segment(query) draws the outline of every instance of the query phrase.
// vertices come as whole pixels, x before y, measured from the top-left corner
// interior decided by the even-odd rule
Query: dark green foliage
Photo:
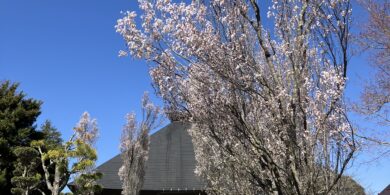
[[[32,140],[42,139],[42,134],[36,131],[34,124],[40,113],[41,102],[30,98],[26,98],[26,95],[22,92],[17,92],[18,84],[7,81],[0,83],[0,194],[9,194],[11,193],[10,189],[12,188],[11,179],[13,177],[14,165],[16,161],[16,157],[13,152],[14,147],[21,146],[28,146]]]
[[[74,193],[77,195],[88,195],[99,194],[102,190],[102,186],[97,184],[96,181],[102,178],[102,174],[98,172],[94,172],[96,173],[90,173],[82,174],[76,178],[74,182],[75,186]]]
[[[17,158],[17,160],[15,164],[15,168],[13,172],[14,176],[11,180],[11,182],[15,187],[10,190],[14,194],[30,194],[33,190],[37,188],[37,187],[41,181],[41,174],[38,173],[37,168],[40,164],[38,156],[39,156],[38,151],[33,148],[29,147],[17,147],[14,149],[14,153]]]
[[[80,140],[76,140],[74,143],[76,149],[68,154],[71,156],[84,158],[84,160],[78,162],[71,166],[73,170],[82,173],[78,175],[74,181],[74,193],[78,195],[92,195],[100,193],[102,191],[102,187],[95,182],[100,179],[101,179],[102,175],[100,172],[94,172],[91,170],[94,165],[97,158],[96,150],[86,143]]]
[[[34,148],[28,147],[16,147],[13,151],[16,157],[17,157],[17,161],[16,165],[26,166],[30,166],[33,168],[37,167],[39,162],[38,161],[39,159],[37,158],[39,154]]]
[[[100,188],[94,182],[94,178],[100,177],[100,175],[91,172],[93,166],[97,158],[96,150],[92,147],[91,143],[93,143],[97,133],[97,127],[94,119],[90,119],[88,113],[84,113],[78,124],[74,129],[74,133],[70,140],[64,143],[59,144],[61,140],[55,128],[51,127],[51,124],[47,122],[42,127],[44,134],[44,139],[31,142],[30,146],[36,149],[39,153],[39,157],[42,163],[40,163],[41,167],[45,173],[44,182],[46,186],[51,192],[52,195],[60,195],[62,190],[64,189],[70,177],[74,175],[84,175],[81,180],[83,187],[79,189],[92,190],[99,190]],[[46,177],[49,175],[55,175],[57,179],[53,179],[53,177]]]
[[[47,120],[41,125],[39,133],[42,133],[42,139],[45,144],[45,148],[43,148],[43,151],[46,152],[49,150],[53,149],[60,148],[62,147],[63,141],[61,138],[61,134],[52,124],[49,120]],[[41,195],[41,192],[44,192],[46,194],[51,194],[51,192],[47,187],[44,176],[44,171],[41,165],[41,162],[39,162],[39,166],[36,168],[38,173],[41,175],[40,182],[36,188],[37,189],[32,191],[32,195]],[[54,180],[54,167],[48,167],[49,176],[50,180]],[[50,164],[49,160],[46,160],[45,164]],[[34,150],[38,152],[36,149]]]
[[[2,170],[0,170],[0,187],[1,189],[5,188],[7,183],[6,180],[6,174],[7,176],[6,171],[6,169]]]
[[[49,120],[46,120],[44,124],[41,127],[41,131],[43,134],[45,142],[47,148],[56,148],[61,146],[63,141],[61,138],[61,133],[53,126]]]

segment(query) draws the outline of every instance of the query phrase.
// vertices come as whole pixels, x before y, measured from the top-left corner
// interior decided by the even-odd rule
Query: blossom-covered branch
[[[209,194],[332,194],[356,149],[356,142],[353,129],[346,116],[343,98],[348,66],[351,13],[351,6],[349,0],[279,1],[275,0],[270,3],[248,0],[243,1],[228,0],[193,1],[189,3],[176,3],[169,0],[139,0],[142,23],[137,25],[135,12],[127,12],[123,18],[118,20],[117,32],[121,34],[127,43],[127,52],[134,57],[145,59],[154,65],[150,71],[155,87],[165,102],[165,111],[170,119],[190,121],[194,124],[190,131],[195,147],[196,158],[198,162],[196,172],[207,181]]]
[[[139,124],[136,120],[136,117],[134,113],[128,114],[126,117],[126,124],[122,131],[121,143],[120,147],[121,151],[121,155],[123,163],[120,169],[118,174],[122,182],[122,195],[137,195],[143,184],[143,180],[145,173],[145,163],[148,159],[149,143],[149,134],[150,130],[154,129],[160,125],[162,121],[160,110],[160,108],[153,105],[150,101],[147,93],[145,93],[142,102],[142,120]]]

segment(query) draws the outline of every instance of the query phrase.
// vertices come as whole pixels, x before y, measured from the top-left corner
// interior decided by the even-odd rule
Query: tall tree
[[[142,186],[145,173],[145,164],[148,158],[149,144],[149,132],[156,127],[161,124],[160,108],[153,105],[149,100],[147,93],[145,93],[142,99],[142,120],[139,124],[134,113],[128,114],[126,117],[126,124],[123,128],[122,133],[120,149],[121,149],[122,165],[118,173],[122,182],[122,195],[138,195],[140,190]]]
[[[40,133],[42,133],[45,144],[44,152],[46,152],[49,150],[61,148],[64,143],[61,137],[61,133],[57,130],[57,128],[52,125],[51,121],[47,120],[41,125],[40,129]],[[40,175],[40,183],[37,187],[33,194],[50,194],[51,192],[47,187],[44,176],[45,174],[41,164],[41,162],[39,162],[37,169]],[[54,171],[52,166],[50,169],[49,167],[49,174],[50,174],[49,178],[54,178]],[[49,163],[50,160],[46,160],[45,164],[46,163]],[[39,152],[36,150],[35,148],[36,152]]]
[[[9,81],[0,82],[0,194],[10,194],[12,186],[11,179],[13,177],[14,165],[17,164],[16,157],[13,151],[14,148],[20,146],[29,146],[31,140],[40,139],[42,135],[35,130],[34,124],[40,113],[41,102],[27,97],[23,92],[18,92],[18,83],[12,83]]]
[[[135,12],[127,12],[123,18],[118,20],[116,28],[126,41],[127,51],[121,51],[119,55],[125,55],[129,52],[132,56],[145,59],[154,64],[150,71],[155,87],[165,102],[165,110],[171,120],[186,120],[194,124],[190,131],[194,144],[197,163],[196,172],[207,180],[207,191],[211,194],[327,194],[334,193],[340,179],[356,150],[356,142],[353,129],[347,117],[343,97],[348,66],[351,14],[351,5],[349,0],[298,0],[294,1],[218,0],[191,1],[191,3],[176,3],[169,0],[139,0],[139,6],[142,11],[141,27],[137,27]]]
[[[363,49],[365,49],[369,51],[371,55],[371,65],[376,69],[377,73],[372,81],[365,86],[363,93],[361,96],[362,104],[358,105],[355,107],[358,112],[367,116],[372,119],[373,119],[381,125],[388,126],[390,125],[390,79],[390,2],[387,0],[368,0],[366,1],[361,1],[363,6],[366,7],[369,14],[369,19],[366,25],[362,25],[362,32],[359,37],[359,42]]]
[[[89,114],[86,111],[82,116],[79,122],[74,129],[74,133],[70,140],[58,147],[50,148],[46,148],[51,145],[45,142],[47,140],[32,141],[31,146],[37,149],[39,153],[42,168],[44,172],[43,178],[48,189],[50,190],[52,195],[59,195],[68,182],[70,177],[85,172],[89,167],[93,166],[97,158],[96,150],[92,147],[91,143],[94,143],[98,132],[95,120],[90,118]],[[51,141],[49,138],[49,143],[53,143]]]
[[[56,148],[62,145],[63,143],[63,141],[61,137],[61,133],[53,126],[51,121],[47,120],[41,125],[40,130],[40,132],[43,134],[44,138],[45,141],[47,145],[46,147],[49,148]]]
[[[75,187],[74,192],[79,195],[93,195],[99,192],[103,189],[96,181],[102,177],[102,174],[94,170],[95,166],[95,161],[91,165],[87,166],[82,170],[76,174],[74,182]],[[98,132],[97,123],[95,119],[90,119],[89,113],[84,113],[81,119],[75,129],[76,136],[80,138],[82,142],[86,144],[91,147],[91,149],[95,150],[94,145],[98,136]],[[82,155],[81,158],[85,158]],[[77,160],[81,160],[80,158]]]

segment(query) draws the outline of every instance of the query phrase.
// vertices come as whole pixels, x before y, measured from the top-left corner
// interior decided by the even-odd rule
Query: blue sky
[[[29,96],[43,101],[42,113],[37,122],[39,126],[45,119],[50,119],[63,135],[64,139],[68,139],[72,132],[72,128],[77,122],[84,111],[88,111],[93,117],[97,118],[100,130],[100,137],[97,143],[99,157],[98,164],[104,162],[117,154],[121,129],[124,122],[124,117],[127,112],[140,110],[140,100],[144,91],[150,91],[152,97],[157,103],[161,102],[158,98],[154,97],[148,73],[148,68],[145,62],[128,58],[119,58],[117,54],[119,50],[124,48],[124,43],[120,36],[115,33],[114,25],[117,19],[121,17],[120,11],[137,10],[136,0],[0,0],[0,80],[7,79],[21,83],[20,88]],[[360,163],[371,157],[366,152],[359,155],[357,160],[349,171],[363,186],[374,192],[379,192],[390,183],[390,165],[388,157],[382,158],[375,163],[365,164]],[[362,55],[352,58],[347,89],[347,95],[351,100],[356,100],[359,94],[363,80],[372,77],[372,71],[367,65],[367,60]],[[364,14],[357,8],[354,15],[357,20],[364,20]],[[371,126],[356,116],[351,116],[360,126]]]

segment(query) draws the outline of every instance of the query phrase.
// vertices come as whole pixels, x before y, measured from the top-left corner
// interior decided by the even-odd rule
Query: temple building
[[[139,195],[192,195],[205,194],[202,190],[202,183],[199,177],[195,175],[194,171],[196,162],[195,159],[193,146],[191,138],[187,130],[190,126],[189,124],[178,122],[173,122],[150,136],[150,141],[149,156],[146,165],[146,171],[143,186]],[[122,164],[122,160],[120,155],[117,155],[95,169],[99,172],[103,173],[103,178],[97,182],[103,187],[102,195],[121,195],[122,185],[118,175],[118,171]]]

